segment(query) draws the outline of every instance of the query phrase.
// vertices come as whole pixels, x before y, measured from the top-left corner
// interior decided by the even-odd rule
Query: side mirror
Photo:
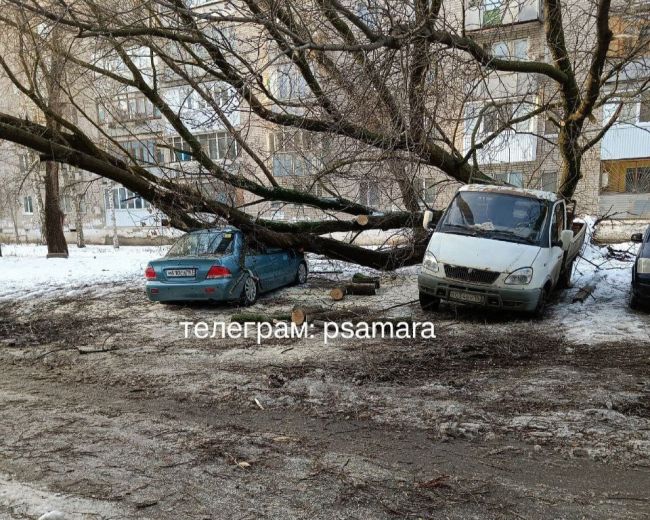
[[[429,210],[424,211],[423,222],[423,229],[428,230],[433,219],[433,212]]]
[[[643,239],[642,234],[640,233],[636,233],[632,235],[631,236],[630,240],[635,243],[642,243]]]
[[[574,237],[574,234],[572,230],[563,230],[561,233],[560,238],[561,246],[564,251],[568,251],[570,247],[572,241]]]

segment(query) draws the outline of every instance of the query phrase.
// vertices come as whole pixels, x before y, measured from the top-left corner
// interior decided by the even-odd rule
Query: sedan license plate
[[[166,276],[170,278],[189,277],[195,277],[196,269],[169,269],[164,272],[166,272]]]
[[[450,299],[470,303],[483,304],[485,300],[483,295],[460,291],[455,291],[451,290],[449,294]]]

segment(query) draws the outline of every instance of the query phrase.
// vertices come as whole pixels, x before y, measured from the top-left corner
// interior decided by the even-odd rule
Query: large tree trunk
[[[45,168],[46,172],[45,177],[45,220],[44,224],[45,230],[45,237],[48,249],[47,258],[67,258],[69,254],[67,244],[63,230],[63,214],[61,211],[59,201],[59,167],[58,163],[51,161],[47,161]]]

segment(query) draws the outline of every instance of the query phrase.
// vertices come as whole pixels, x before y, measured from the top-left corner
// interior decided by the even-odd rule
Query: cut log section
[[[292,311],[291,316],[291,321],[296,324],[301,325],[305,322],[311,317],[321,315],[327,311],[327,309],[320,307],[311,307],[295,306]]]
[[[344,286],[335,288],[330,291],[330,297],[335,301],[340,301],[347,295],[376,295],[376,287],[374,283],[351,283]]]
[[[292,322],[298,325],[308,322],[317,326],[325,322],[332,321],[357,321],[361,318],[358,310],[344,309],[325,309],[321,307],[305,307],[295,306],[292,312]]]
[[[366,215],[358,215],[355,220],[360,226],[364,226],[368,225],[369,221],[369,217]]]
[[[353,283],[369,284],[374,284],[376,288],[380,288],[380,277],[375,276],[371,276],[365,275],[361,273],[355,273],[352,278]]]

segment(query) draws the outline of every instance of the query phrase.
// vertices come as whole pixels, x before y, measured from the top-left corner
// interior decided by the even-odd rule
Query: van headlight
[[[637,262],[637,272],[641,274],[650,274],[650,258],[639,258]]]
[[[505,284],[512,285],[526,285],[530,283],[532,279],[533,275],[533,269],[530,267],[525,267],[517,270],[511,273],[505,280]]]
[[[439,265],[436,258],[431,252],[427,251],[424,256],[423,263],[422,262],[423,269],[434,272],[439,272]]]

